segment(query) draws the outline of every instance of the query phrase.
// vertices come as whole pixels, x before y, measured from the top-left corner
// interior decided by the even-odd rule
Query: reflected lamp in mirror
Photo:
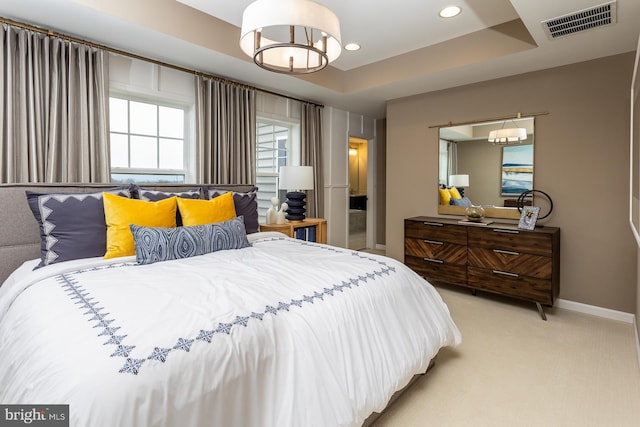
[[[313,166],[281,166],[279,176],[279,188],[287,191],[286,195],[288,208],[286,212],[286,219],[293,221],[300,221],[304,220],[306,210],[305,206],[306,204],[305,200],[306,196],[305,190],[314,190]]]
[[[449,186],[457,188],[461,196],[464,197],[464,188],[469,186],[469,174],[457,174],[455,175],[449,175]]]
[[[500,145],[517,144],[527,139],[527,130],[524,128],[519,128],[505,128],[494,130],[489,132],[488,141],[494,144]]]

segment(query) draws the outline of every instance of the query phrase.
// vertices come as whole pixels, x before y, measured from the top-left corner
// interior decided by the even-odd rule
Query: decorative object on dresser
[[[477,222],[479,223],[483,221],[485,214],[485,213],[484,209],[480,206],[476,206],[472,205],[472,206],[467,207],[465,213],[467,222],[468,221],[473,222]]]
[[[534,193],[538,193],[542,195],[546,199],[546,203],[548,206],[548,211],[541,215],[539,212],[538,219],[545,219],[550,215],[553,210],[553,201],[549,195],[545,192],[540,190],[533,189],[531,190],[527,190],[521,193],[518,198],[516,202],[516,206],[521,214],[523,207],[527,204],[525,202],[528,197],[533,197]],[[536,200],[536,204],[540,204],[540,199]]]
[[[424,277],[433,281],[440,281],[471,288],[474,294],[478,289],[536,303],[541,318],[547,320],[542,305],[552,306],[559,292],[560,244],[560,229],[555,227],[538,228],[530,231],[518,229],[516,225],[495,223],[481,227],[460,225],[456,219],[450,219],[420,216],[405,219],[405,264]]]
[[[531,230],[535,229],[536,222],[540,211],[540,207],[536,206],[526,206],[522,208],[522,214],[518,226],[519,229],[527,230]]]

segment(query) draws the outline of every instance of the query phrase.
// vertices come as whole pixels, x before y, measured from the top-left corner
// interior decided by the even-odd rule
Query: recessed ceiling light
[[[349,43],[344,46],[344,49],[350,51],[356,51],[360,49],[362,47],[357,43],[352,43]]]
[[[457,6],[449,6],[444,8],[439,12],[439,16],[445,18],[449,18],[454,17],[461,13],[461,8]]]

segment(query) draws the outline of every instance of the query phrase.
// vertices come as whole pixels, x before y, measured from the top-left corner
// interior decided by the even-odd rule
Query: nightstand
[[[313,241],[319,243],[327,243],[327,220],[322,218],[307,218],[302,221],[287,221],[283,224],[260,224],[260,231],[273,231],[280,232],[292,238],[297,238],[302,240]]]

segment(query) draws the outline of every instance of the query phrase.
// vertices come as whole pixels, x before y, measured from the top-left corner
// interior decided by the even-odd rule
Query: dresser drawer
[[[467,247],[455,244],[422,239],[407,238],[405,241],[405,255],[431,259],[437,263],[441,261],[449,264],[466,265],[467,261]]]
[[[458,284],[464,284],[467,280],[467,269],[466,265],[449,264],[442,261],[421,257],[406,255],[405,258],[405,264],[417,273],[430,280],[443,281]]]
[[[548,257],[522,253],[500,249],[493,249],[474,247],[468,247],[468,263],[470,266],[479,267],[492,270],[498,270],[533,277],[540,279],[551,279],[553,270],[552,259]]]
[[[541,303],[547,305],[553,305],[553,300],[552,285],[551,281],[539,279],[527,276],[513,275],[502,272],[469,266],[467,271],[468,275],[468,286],[501,294]]]
[[[481,247],[495,249],[509,250],[521,253],[526,253],[544,256],[551,257],[553,252],[553,242],[550,234],[532,232],[521,230],[512,229],[490,228],[469,227],[468,232],[468,245],[472,247]]]
[[[425,239],[440,242],[447,242],[466,246],[467,242],[467,230],[463,227],[451,224],[446,224],[436,221],[427,221],[405,220],[405,238]]]

